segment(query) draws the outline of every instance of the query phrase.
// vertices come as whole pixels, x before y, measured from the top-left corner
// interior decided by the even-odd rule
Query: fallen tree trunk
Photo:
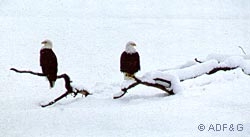
[[[74,94],[73,95],[75,98],[77,94],[81,94],[85,96],[86,98],[89,95],[91,95],[87,90],[83,89],[80,90],[72,87],[71,85],[71,81],[69,76],[66,74],[61,74],[63,75],[59,75],[58,74],[57,79],[63,78],[65,82],[65,84],[66,92],[57,98],[47,104],[43,105],[40,106],[42,107],[46,107],[52,105],[63,98],[70,94]],[[42,73],[35,72],[31,71],[22,70],[18,70],[14,68],[9,69],[18,73],[27,73],[39,76],[42,76],[44,77],[47,76]]]
[[[223,60],[222,62],[214,59],[206,61],[201,61],[196,58],[195,61],[194,65],[183,68],[172,70],[165,69],[168,71],[157,71],[146,74],[142,77],[143,80],[137,77],[132,77],[134,78],[134,82],[128,84],[121,88],[122,93],[113,97],[115,99],[121,98],[123,96],[127,93],[129,89],[133,88],[141,84],[148,86],[154,87],[162,90],[170,95],[174,95],[177,91],[171,86],[181,84],[177,82],[182,82],[189,79],[193,79],[201,76],[205,74],[210,75],[214,74],[220,71],[228,71],[233,70],[239,68],[241,68],[244,73],[248,75],[250,75],[250,62],[244,58],[239,56],[234,56],[236,57],[227,57],[229,58]],[[167,85],[164,83],[168,83]],[[175,77],[174,79],[172,78]]]

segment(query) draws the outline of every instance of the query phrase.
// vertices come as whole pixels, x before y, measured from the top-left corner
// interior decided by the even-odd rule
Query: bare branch
[[[171,95],[175,94],[174,93],[172,90],[170,91],[166,88],[170,88],[168,87],[164,87],[166,86],[156,83],[154,83],[144,82],[134,76],[133,78],[137,81],[135,82],[139,82],[137,83],[141,84],[148,86],[151,86],[162,90],[166,92]],[[163,81],[168,82],[169,82],[169,86],[170,85],[172,84],[168,81],[166,80]],[[158,80],[161,78],[156,78],[153,80],[158,79]],[[162,78],[161,80],[163,80]]]
[[[135,76],[133,77],[135,80],[135,82],[131,84],[126,88],[121,89],[123,92],[124,93],[118,96],[114,96],[113,99],[116,99],[120,98],[126,94],[128,90],[140,84],[153,87],[160,89],[166,92],[170,95],[174,95],[174,94],[173,90],[168,90],[169,87],[167,87],[163,85],[156,82],[155,83],[151,83],[142,81],[136,77]],[[167,80],[160,78],[156,78],[153,80],[158,81],[159,81],[167,83],[171,86],[171,82]]]
[[[244,54],[245,55],[247,55],[243,48],[240,46],[238,46]]]
[[[199,63],[202,63],[202,61],[201,61],[196,58],[195,57],[195,61]]]
[[[219,71],[226,71],[233,70],[239,67],[217,67],[215,68],[214,68],[210,71],[207,73],[206,74],[210,75],[215,73]]]
[[[23,70],[23,71],[15,69],[16,68],[13,68],[9,69],[18,73],[28,73],[39,76],[47,76],[42,73],[38,73],[36,72]]]
[[[63,98],[72,93],[73,92],[70,92],[66,91],[66,92],[57,98],[47,104],[43,105],[40,106],[42,107],[46,107],[52,105]]]
[[[76,89],[75,88],[76,92],[72,89],[74,89],[71,85],[71,81],[69,76],[66,74],[61,74],[63,75],[59,75],[58,74],[57,79],[63,78],[65,82],[65,87],[67,91],[63,94],[57,98],[47,104],[43,105],[40,106],[45,107],[46,107],[51,105],[55,103],[65,97],[70,94],[74,94],[74,97],[76,97],[76,95],[80,93],[81,94],[85,95],[86,98],[89,95],[93,95],[91,94],[86,90],[84,89],[78,90],[80,89]],[[22,70],[18,70],[14,68],[9,69],[18,73],[27,73],[39,76],[47,76],[42,73],[35,72],[31,71]]]

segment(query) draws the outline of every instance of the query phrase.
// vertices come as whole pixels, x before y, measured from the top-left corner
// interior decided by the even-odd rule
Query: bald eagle
[[[55,54],[52,49],[52,42],[49,40],[45,40],[40,44],[44,44],[45,45],[41,48],[40,53],[40,65],[42,69],[43,74],[45,74],[46,75],[48,80],[50,84],[51,89],[54,85],[57,78],[57,73],[58,69],[57,68],[58,64],[57,62],[57,58]]]
[[[140,70],[140,58],[139,54],[134,47],[137,45],[135,43],[130,41],[126,45],[125,51],[121,54],[120,61],[120,71],[124,73],[124,79],[131,79],[134,75],[134,74]]]

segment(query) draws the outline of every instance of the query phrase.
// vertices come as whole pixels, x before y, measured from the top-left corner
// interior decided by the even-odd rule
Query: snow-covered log
[[[250,61],[248,56],[236,56],[214,55],[210,55],[206,60],[202,61],[196,59],[192,62],[187,63],[178,68],[172,69],[168,69],[149,72],[145,74],[141,77],[136,77],[135,76],[133,80],[127,80],[123,82],[121,88],[121,92],[117,93],[113,98],[116,99],[121,97],[125,95],[128,91],[130,89],[140,84],[142,84],[148,86],[155,87],[162,90],[166,92],[170,95],[176,94],[182,90],[181,86],[181,82],[189,79],[193,79],[200,76],[205,75],[211,75],[219,71],[226,71],[233,70],[239,68],[241,68],[244,73],[248,75],[250,75]]]
[[[157,88],[162,90],[170,95],[174,95],[176,93],[181,90],[179,86],[180,84],[179,85],[180,80],[174,75],[168,74],[169,73],[164,73],[160,71],[156,71],[147,73],[142,77],[132,77],[135,79],[129,80],[125,80],[122,84],[121,88],[121,92],[118,93],[112,98],[117,99],[125,95],[128,91],[130,89],[140,84],[148,86]],[[173,92],[174,91],[176,92]]]
[[[63,78],[65,82],[65,84],[66,92],[57,98],[47,104],[43,105],[41,105],[41,107],[45,107],[49,106],[53,104],[70,94],[74,94],[73,95],[75,98],[77,94],[81,94],[86,96],[84,97],[86,97],[91,94],[87,91],[88,90],[82,89],[80,90],[76,88],[74,88],[71,86],[71,82],[70,77],[66,74],[61,74],[63,75],[59,75],[58,74],[57,79]],[[35,72],[31,71],[22,70],[18,70],[14,68],[9,69],[18,73],[27,73],[39,76],[47,76],[42,73]]]
[[[153,80],[147,81],[146,79],[138,78],[134,76],[134,80],[132,80],[124,81],[123,85],[125,86],[121,89],[122,91],[119,95],[119,93],[112,98],[117,99],[121,97],[126,94],[128,90],[138,85],[138,84],[142,84],[148,86],[154,87],[160,89],[164,91],[170,95],[174,95],[174,93],[172,89],[170,89],[171,85],[171,82],[167,80],[160,78],[154,78]]]

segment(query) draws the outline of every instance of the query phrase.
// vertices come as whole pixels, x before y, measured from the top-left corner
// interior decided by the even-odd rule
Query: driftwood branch
[[[180,79],[181,82],[186,81],[184,80],[194,79],[201,76],[205,74],[210,75],[211,75],[218,72],[219,71],[228,71],[233,70],[238,68],[240,67],[230,67],[224,66],[226,67],[217,67],[213,68],[206,73],[194,76],[195,77],[184,78],[186,79]],[[203,62],[199,60],[196,58],[195,57],[195,61],[198,63],[203,63]]]
[[[157,88],[162,90],[166,92],[170,95],[174,95],[174,94],[173,90],[169,90],[170,86],[171,86],[171,82],[167,80],[159,78],[155,78],[154,81],[160,81],[166,83],[170,84],[169,85],[169,87],[167,87],[162,84],[156,83],[158,82],[153,83],[141,81],[141,80],[134,76],[133,79],[134,77],[135,82],[129,85],[128,87],[120,89],[123,91],[123,94],[122,94],[118,96],[114,96],[113,99],[117,99],[120,98],[126,94],[128,90],[140,84],[148,86]]]
[[[244,49],[240,46],[238,46],[244,54],[245,55],[247,55]]]
[[[115,99],[121,98],[122,97],[127,93],[129,89],[133,88],[140,84],[142,84],[148,86],[154,87],[162,90],[166,92],[170,95],[174,95],[174,91],[169,89],[172,89],[170,88],[172,83],[166,79],[158,78],[153,78],[151,79],[155,82],[146,82],[141,80],[136,77],[133,77],[135,81],[131,84],[126,86],[126,87],[121,89],[122,93],[121,91],[122,94],[112,97]],[[204,72],[198,73],[198,74],[194,76],[186,77],[179,78],[179,81],[182,82],[189,79],[193,79],[201,76],[205,74],[210,75],[211,75],[218,72],[219,71],[228,71],[233,70],[239,68],[241,68],[240,66],[232,67],[227,66],[223,66],[223,67],[219,65],[220,63],[219,61],[217,68],[216,66],[210,70],[209,69]],[[206,63],[201,61],[196,58],[195,57],[195,61],[198,63]],[[242,70],[246,75],[249,75],[249,73],[246,73],[242,67]],[[162,84],[161,82],[166,83],[170,84],[168,85]]]
[[[63,75],[59,75],[58,74],[57,79],[63,78],[65,82],[65,87],[67,91],[63,94],[57,98],[47,104],[43,105],[40,106],[42,107],[46,107],[52,105],[63,98],[70,94],[74,94],[73,95],[75,98],[77,94],[80,94],[85,95],[86,98],[88,95],[91,95],[87,90],[83,89],[80,90],[72,87],[71,85],[71,81],[69,76],[66,74],[61,74]],[[9,69],[18,73],[27,73],[39,76],[47,76],[42,73],[35,72],[31,71],[22,70],[18,70],[14,68]]]
[[[173,95],[175,93],[171,90],[168,90],[169,87],[165,87],[164,85],[158,83],[154,83],[144,82],[134,76],[133,78],[135,79],[137,83],[142,84],[148,86],[154,87],[162,90],[166,92],[170,95]],[[159,81],[165,82],[169,84],[171,87],[171,82],[163,79],[157,78],[153,79],[156,81],[158,80]]]
[[[217,67],[213,69],[206,74],[210,75],[213,74],[219,71],[227,71],[236,69],[239,67]]]
[[[167,87],[162,84],[155,82],[156,83],[151,83],[142,81],[134,76],[133,79],[134,77],[135,82],[126,87],[121,89],[123,92],[122,94],[118,96],[114,96],[113,99],[117,99],[122,97],[127,93],[129,89],[136,87],[137,85],[142,84],[148,86],[154,87],[162,90],[166,92],[170,95],[174,95],[174,94],[173,90],[169,90],[171,86],[171,81],[166,80],[161,78],[155,78],[152,80],[156,81],[160,81],[166,83],[170,84],[169,85],[169,87]],[[222,71],[226,71],[233,70],[239,67],[217,67],[215,68],[214,68],[206,73],[204,73],[210,75],[222,70]],[[204,74],[201,74],[194,77],[191,77],[183,79],[180,79],[180,82],[182,82],[189,79],[193,79],[198,77]],[[203,63],[197,59],[195,59],[196,62],[201,63]]]
[[[50,102],[44,105],[41,105],[41,107],[46,107],[52,105],[63,98],[72,93],[73,92],[66,91],[66,92],[57,98]]]
[[[31,71],[21,70],[23,71],[19,70],[16,69],[14,68],[9,69],[18,73],[28,73],[39,76],[47,76],[42,73],[39,73]]]
[[[206,74],[210,75],[215,73],[219,71],[227,71],[236,69],[239,67],[230,67],[224,66],[226,67],[218,67],[214,68],[208,72]],[[204,62],[200,61],[196,58],[195,57],[195,61],[199,63],[203,63]]]

